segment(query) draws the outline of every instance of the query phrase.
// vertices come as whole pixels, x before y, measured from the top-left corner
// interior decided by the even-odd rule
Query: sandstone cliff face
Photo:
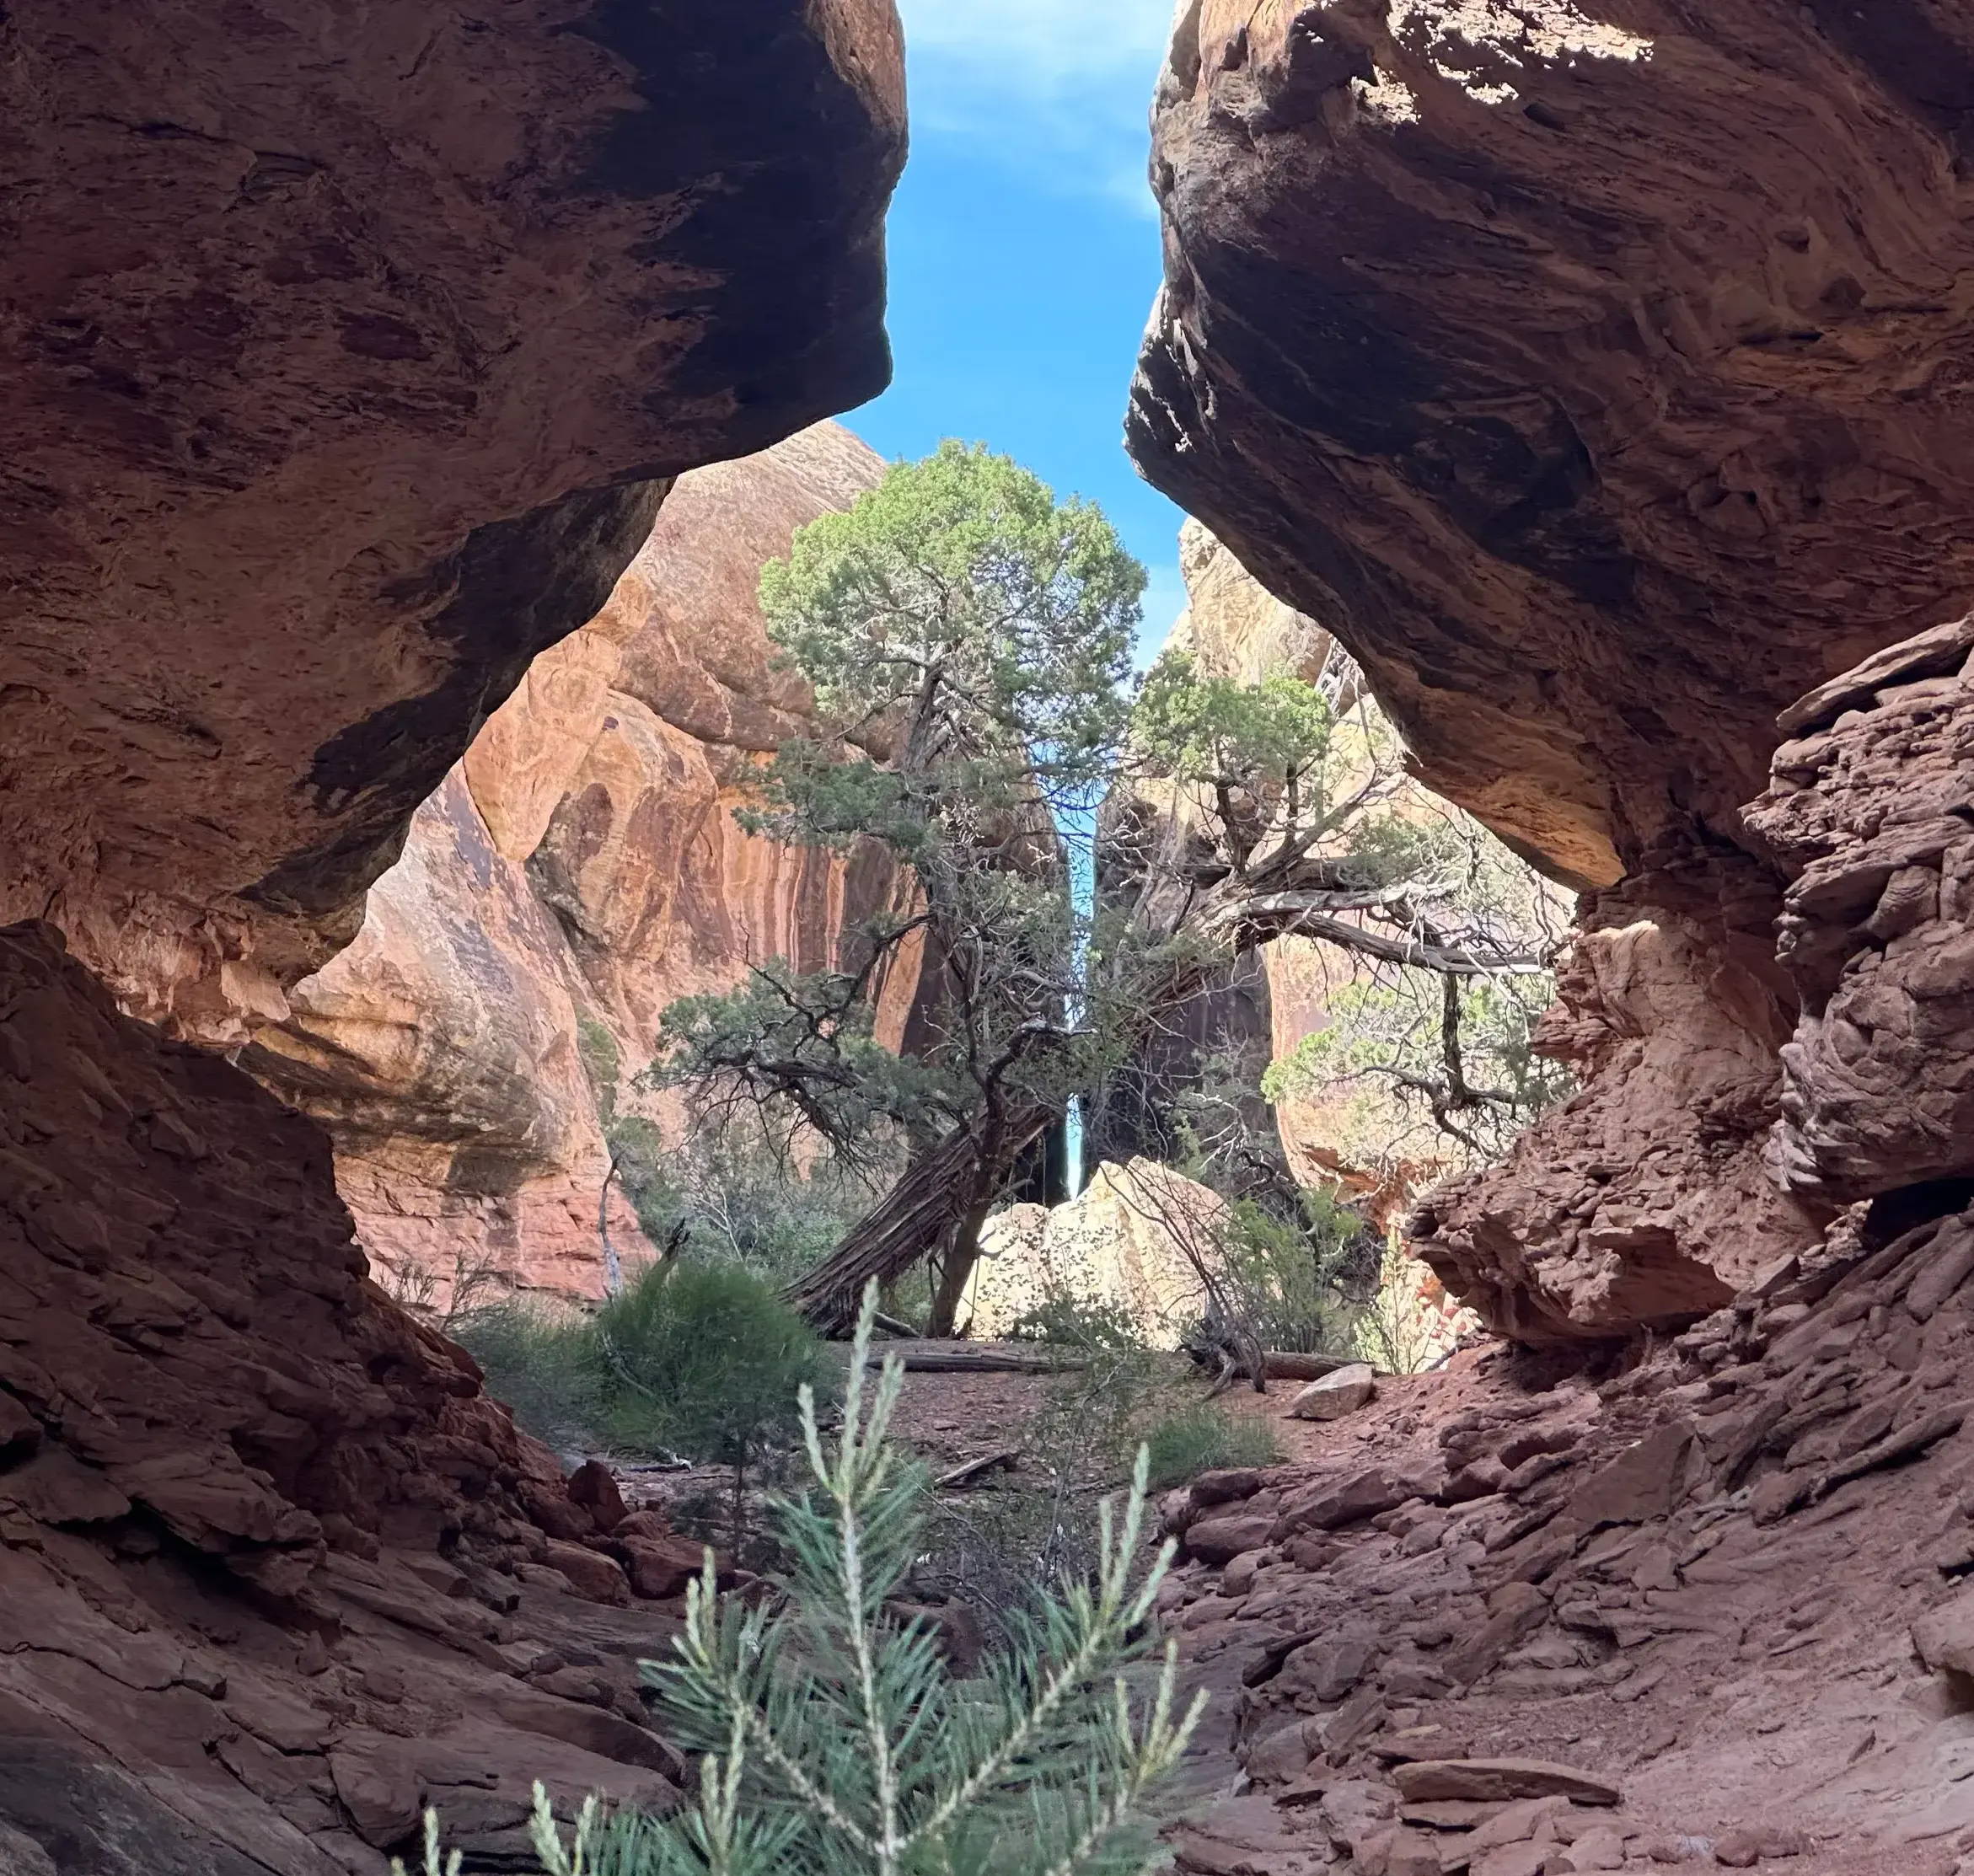
[[[888,0],[744,0],[710,10],[523,0],[480,18],[425,3],[330,9],[295,0],[87,1],[0,16],[0,192],[8,397],[0,417],[0,576],[9,601],[0,681],[1,918],[0,965],[0,1863],[43,1876],[378,1876],[429,1794],[460,1820],[478,1867],[516,1867],[530,1779],[662,1803],[679,1762],[644,1726],[632,1664],[675,1618],[621,1606],[674,1582],[567,1497],[553,1457],[518,1434],[460,1353],[415,1325],[367,1279],[321,1131],[222,1059],[118,1013],[110,996],[180,1037],[232,1045],[289,1016],[285,993],[351,938],[409,823],[536,656],[598,611],[680,471],[766,447],[882,383],[881,213],[903,149],[898,29]],[[464,869],[440,921],[461,946],[528,914],[493,863],[513,831],[448,782],[413,851]],[[506,1064],[459,1056],[428,1070],[450,1104],[512,1128],[522,1155],[552,1152],[553,1121],[515,1116]],[[409,966],[352,1053],[409,1064],[425,981]],[[554,994],[512,1005],[531,1086],[559,1063]],[[328,1051],[327,1096],[362,1106],[364,1070]],[[459,994],[484,1010],[512,989],[493,967]]]
[[[595,620],[542,656],[414,819],[403,856],[370,892],[363,928],[350,947],[292,991],[287,1019],[261,1030],[243,1062],[331,1129],[340,1182],[367,1249],[393,1272],[437,1279],[440,1302],[466,1274],[577,1296],[601,1294],[604,1266],[599,1213],[620,1256],[648,1254],[609,1168],[599,1108],[634,1105],[630,1077],[652,1058],[662,1009],[679,995],[732,987],[750,962],[784,957],[807,970],[840,962],[856,925],[882,908],[895,877],[879,858],[793,850],[741,832],[732,816],[750,764],[813,725],[807,686],[775,665],[755,598],[759,571],[807,521],[850,503],[882,474],[882,460],[840,426],[826,423],[752,458],[681,477],[647,540]],[[888,985],[883,1016],[895,1032],[912,986]]]
[[[1967,265],[1947,97],[1974,67],[1966,24],[1894,9],[1580,4],[1523,9],[1207,2],[1183,14],[1155,113],[1167,278],[1132,400],[1131,448],[1151,477],[1201,517],[1274,593],[1336,632],[1408,736],[1425,779],[1589,895],[1548,1039],[1589,1080],[1582,1093],[1530,1131],[1502,1169],[1440,1193],[1416,1223],[1427,1255],[1502,1327],[1529,1339],[1620,1334],[1708,1310],[1764,1267],[1816,1246],[1844,1203],[1950,1175],[1959,1100],[1953,1000],[1953,739],[1923,689],[1950,662],[1939,649],[1787,719],[1794,743],[1758,810],[1780,713],[1813,687],[1960,609],[1970,492],[1950,389],[1966,316],[1952,284]],[[1861,699],[1872,729],[1831,732],[1831,713]],[[1918,1072],[1925,1097],[1902,1115],[1896,1087]]]
[[[13,8],[0,24],[0,169],[7,207],[3,582],[11,624],[0,655],[0,917],[49,916],[133,1008],[185,1033],[232,1042],[282,1013],[283,991],[355,934],[365,889],[395,855],[404,826],[538,652],[593,616],[646,533],[668,477],[762,447],[882,386],[882,215],[904,141],[898,26],[888,0],[754,0],[685,11],[528,0],[482,19],[423,1],[329,12],[304,0],[83,0],[76,7]]]

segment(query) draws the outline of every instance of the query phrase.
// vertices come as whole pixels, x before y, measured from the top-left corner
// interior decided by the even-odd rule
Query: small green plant
[[[1006,1648],[964,1684],[952,1677],[925,1622],[893,1613],[921,1541],[925,1478],[886,1443],[903,1374],[889,1362],[873,1388],[867,1370],[875,1289],[867,1293],[852,1355],[840,1441],[824,1448],[812,1392],[804,1389],[799,1408],[813,1488],[778,1509],[780,1536],[791,1561],[786,1609],[743,1608],[716,1595],[711,1566],[689,1595],[686,1625],[671,1659],[646,1670],[676,1737],[702,1757],[696,1804],[662,1820],[586,1805],[567,1838],[537,1787],[534,1841],[545,1876],[1140,1876],[1162,1862],[1142,1819],[1144,1798],[1177,1763],[1203,1703],[1177,1710],[1177,1655],[1170,1644],[1151,1686],[1135,1696],[1125,1673],[1172,1553],[1169,1543],[1140,1571],[1146,1484],[1142,1452],[1121,1519],[1105,1506],[1097,1567],[1011,1621]],[[425,1876],[457,1876],[428,1817]]]
[[[1010,1340],[1040,1343],[1083,1350],[1124,1353],[1145,1348],[1145,1335],[1127,1309],[1115,1301],[1081,1296],[1067,1289],[1054,1288],[1018,1316],[1007,1328]]]
[[[675,1260],[652,1266],[596,1314],[593,1333],[603,1373],[603,1427],[619,1448],[671,1451],[687,1458],[732,1468],[733,1540],[743,1540],[747,1476],[769,1455],[792,1445],[797,1431],[797,1392],[819,1388],[831,1364],[826,1348],[800,1316],[783,1304],[761,1279],[743,1268]]]
[[[1264,1423],[1250,1418],[1233,1415],[1205,1403],[1188,1407],[1159,1420],[1146,1434],[1149,1487],[1160,1491],[1184,1482],[1204,1471],[1236,1466],[1263,1466],[1278,1462],[1282,1456],[1273,1433]]]
[[[451,1325],[450,1332],[480,1364],[488,1391],[507,1407],[521,1428],[559,1452],[586,1452],[593,1447],[603,1412],[603,1385],[595,1355],[593,1327],[587,1318],[574,1311],[557,1310],[516,1297],[474,1311]]]

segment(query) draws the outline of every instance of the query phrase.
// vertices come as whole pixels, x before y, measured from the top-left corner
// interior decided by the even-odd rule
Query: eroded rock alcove
[[[470,1362],[405,1317],[367,1276],[321,1133],[217,1053],[298,1017],[287,993],[357,934],[366,889],[400,853],[409,823],[540,652],[598,613],[682,472],[764,449],[883,384],[882,216],[904,148],[898,25],[888,0],[746,0],[716,9],[523,3],[482,19],[419,3],[352,12],[285,0],[13,8],[0,23],[0,169],[8,209],[3,578],[10,607],[0,665],[0,1862],[35,1873],[376,1874],[428,1795],[442,1795],[481,1862],[513,1857],[529,1779],[656,1797],[679,1766],[641,1722],[630,1659],[661,1636],[683,1572],[636,1532],[569,1499],[557,1465],[483,1396]]]

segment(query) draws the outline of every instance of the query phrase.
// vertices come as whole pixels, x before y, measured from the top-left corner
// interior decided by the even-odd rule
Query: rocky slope
[[[378,1876],[428,1797],[444,1804],[481,1857],[514,1852],[533,1778],[547,1777],[566,1801],[591,1788],[662,1800],[677,1760],[642,1723],[633,1664],[676,1624],[677,1607],[632,1612],[633,1590],[675,1597],[689,1568],[676,1544],[573,1502],[552,1455],[518,1434],[463,1353],[389,1305],[367,1276],[319,1129],[222,1060],[123,1016],[46,925],[0,929],[0,1866],[28,1876]]]
[[[742,833],[732,817],[749,764],[813,726],[806,685],[775,667],[755,597],[759,570],[807,520],[847,505],[882,475],[882,460],[840,426],[825,423],[755,456],[680,477],[646,542],[596,619],[540,657],[413,819],[402,856],[369,892],[363,927],[351,946],[290,992],[287,1017],[260,1030],[241,1062],[331,1130],[339,1180],[366,1249],[393,1272],[436,1278],[442,1305],[460,1274],[577,1296],[602,1293],[601,1210],[620,1257],[643,1248],[634,1216],[613,1183],[601,1116],[639,1104],[630,1081],[653,1054],[660,1014],[675,997],[732,986],[749,962],[781,956],[809,970],[841,962],[856,925],[885,906],[897,882],[882,858],[793,850]],[[895,1037],[909,1007],[911,984],[885,985],[881,1017]]]
[[[1965,1384],[1973,1322],[1974,1219],[1956,1212],[1885,1241],[1876,1230],[1806,1267],[1789,1267],[1623,1372],[1568,1374],[1503,1350],[1467,1352],[1440,1375],[1381,1381],[1376,1406],[1311,1436],[1298,1463],[1262,1473],[1208,1474],[1167,1503],[1188,1557],[1166,1605],[1234,1721],[1253,1793],[1196,1810],[1170,1833],[1191,1876],[1557,1876],[1583,1870],[1756,1867],[1804,1876],[1954,1876],[1974,1840],[1974,1793],[1966,1782],[1974,1450]]]
[[[11,9],[0,28],[0,166],[8,206],[3,578],[13,621],[0,660],[0,917],[48,916],[133,1008],[189,1034],[229,1041],[282,1013],[285,990],[354,935],[364,890],[394,856],[405,825],[539,651],[593,615],[646,535],[668,478],[702,463],[744,454],[875,392],[885,380],[881,217],[904,143],[898,26],[888,0],[746,0],[684,20],[630,7],[528,0],[483,19],[427,1],[329,13],[301,0],[178,0],[146,9],[86,0],[74,8]]]
[[[1746,0],[1706,10],[1590,0],[1535,8],[1207,3],[1183,13],[1155,112],[1167,275],[1132,402],[1131,446],[1149,475],[1202,517],[1271,591],[1338,634],[1406,732],[1425,777],[1564,878],[1591,889],[1548,1040],[1590,1078],[1584,1093],[1527,1135],[1499,1174],[1454,1191],[1419,1221],[1429,1255],[1506,1330],[1531,1339],[1612,1337],[1703,1314],[1769,1260],[1815,1246],[1844,1200],[1949,1175],[1959,1034],[1925,965],[1928,1021],[1900,1029],[1898,969],[1872,963],[1880,826],[1898,784],[1816,769],[1777,779],[1816,798],[1746,815],[1783,734],[1775,720],[1807,689],[1960,611],[1967,491],[1953,413],[1966,256],[1950,104],[1974,42],[1938,10],[1795,8]],[[1921,841],[1885,932],[1950,919],[1926,884],[1944,848]],[[1939,1062],[1925,1118],[1895,1119],[1888,1077],[1924,1052]]]
[[[468,1822],[477,1868],[512,1867],[528,1778],[660,1798],[678,1761],[642,1724],[629,1659],[662,1639],[679,1569],[658,1530],[574,1503],[548,1455],[520,1439],[459,1353],[416,1327],[366,1278],[321,1130],[206,1048],[287,1019],[287,992],[357,933],[365,890],[396,855],[406,826],[539,652],[597,613],[638,548],[673,476],[772,444],[882,383],[881,217],[903,145],[898,24],[887,0],[750,0],[699,12],[522,1],[482,19],[425,3],[334,10],[286,0],[178,0],[137,9],[84,0],[0,17],[0,199],[7,230],[0,560],[11,608],[0,673],[0,1864],[37,1876],[378,1876],[428,1791]],[[441,806],[466,849],[481,810],[466,786]]]

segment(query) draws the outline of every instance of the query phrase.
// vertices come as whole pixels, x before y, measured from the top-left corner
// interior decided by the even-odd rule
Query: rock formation
[[[1427,1256],[1501,1328],[1529,1341],[1609,1337],[1691,1321],[1775,1262],[1817,1246],[1846,1202],[1955,1176],[1951,833],[1952,740],[1924,691],[1955,659],[1938,645],[1794,709],[1804,694],[1963,609],[1969,479],[1952,412],[1964,312],[1948,285],[1967,265],[1949,96],[1974,67],[1974,33],[1940,17],[1733,1],[1706,12],[1581,0],[1539,8],[1206,3],[1183,11],[1154,115],[1167,274],[1132,399],[1130,445],[1148,475],[1203,519],[1274,594],[1336,633],[1415,750],[1421,775],[1587,896],[1547,1043],[1588,1079],[1583,1092],[1528,1133],[1501,1170],[1440,1194],[1415,1224]],[[1879,697],[1869,747],[1837,711]],[[1900,1113],[1900,1084],[1924,1062],[1924,1098]],[[1753,815],[1783,734],[1797,739]],[[1915,753],[1910,807],[1891,772]]]
[[[1435,786],[1580,883],[1610,887],[1660,838],[1735,839],[1740,807],[1763,787],[1776,712],[1871,651],[1955,614],[1970,579],[1964,518],[1974,500],[1954,389],[1966,314],[1950,286],[1970,262],[1949,102],[1974,74],[1974,29],[1934,9],[1800,8],[1730,0],[1698,13],[1661,1],[1559,0],[1536,8],[1206,0],[1183,10],[1155,106],[1154,180],[1165,218],[1166,281],[1131,405],[1129,442],[1149,476],[1203,521],[1272,592],[1336,633],[1362,663]]]
[[[600,1115],[637,1104],[630,1079],[653,1055],[661,1012],[675,997],[732,986],[749,962],[782,957],[808,970],[842,962],[846,936],[888,901],[895,876],[882,858],[791,849],[741,832],[732,817],[748,765],[812,726],[807,686],[775,667],[755,597],[759,570],[806,521],[849,503],[882,474],[882,460],[840,426],[825,423],[751,458],[680,477],[644,545],[594,620],[541,656],[413,820],[402,856],[370,891],[363,927],[351,946],[289,993],[289,1016],[260,1030],[243,1063],[331,1129],[341,1182],[366,1248],[393,1271],[436,1278],[442,1303],[461,1274],[577,1296],[602,1293],[601,1209],[620,1256],[643,1241],[610,1169]],[[910,984],[888,984],[881,1016],[895,1037],[911,999]]]
[[[593,1787],[646,1802],[667,1797],[676,1758],[641,1722],[634,1664],[677,1621],[676,1609],[631,1614],[627,1551],[566,1493],[558,1465],[483,1396],[469,1357],[389,1304],[366,1275],[319,1131],[223,1061],[125,1017],[46,925],[0,929],[0,1865],[33,1876],[377,1876],[428,1798],[443,1804],[479,1855],[513,1854],[535,1777],[571,1801]]]
[[[1468,1867],[1478,1876],[1552,1876],[1590,1869],[1772,1868],[1807,1876],[1950,1876],[1974,1829],[1974,1788],[1954,1777],[1967,1749],[1967,1663],[1974,1660],[1974,1542],[1969,1522],[1974,1428],[1964,1384],[1974,1331],[1974,1218],[1956,1211],[1886,1240],[1876,1229],[1744,1294],[1620,1372],[1558,1369],[1503,1348],[1466,1350],[1435,1375],[1381,1380],[1376,1403],[1302,1441],[1295,1465],[1205,1475],[1167,1500],[1167,1522],[1191,1557],[1162,1600],[1237,1734],[1253,1795],[1197,1808],[1168,1831],[1186,1876],[1266,1869],[1273,1876],[1399,1876]]]
[[[1062,1298],[1114,1311],[1132,1322],[1151,1347],[1174,1348],[1205,1309],[1205,1289],[1193,1259],[1210,1255],[1227,1207],[1221,1195],[1156,1161],[1139,1157],[1124,1165],[1101,1164],[1081,1193],[1056,1206],[1014,1203],[992,1217],[980,1233],[981,1257],[969,1279],[962,1317],[972,1319],[972,1334],[1002,1337],[1025,1315]]]
[[[885,380],[881,217],[903,148],[898,29],[888,0],[748,0],[679,19],[631,7],[528,0],[483,19],[424,1],[328,14],[298,0],[174,0],[162,10],[85,0],[67,8],[12,8],[0,30],[0,167],[8,200],[5,584],[11,624],[0,660],[1,917],[48,916],[132,1008],[185,1034],[230,1042],[283,1013],[284,991],[354,935],[365,889],[394,857],[405,824],[538,652],[593,616],[646,533],[668,477],[751,451],[872,394]]]
[[[898,28],[888,0],[754,0],[686,11],[524,0],[483,19],[418,1],[352,11],[278,0],[82,1],[0,17],[0,146],[8,362],[0,559],[11,609],[1,661],[0,1101],[0,1863],[40,1876],[378,1876],[429,1792],[463,1823],[475,1868],[514,1867],[529,1779],[658,1800],[683,1767],[641,1722],[632,1667],[674,1618],[631,1598],[676,1591],[679,1573],[649,1526],[609,1530],[481,1391],[470,1363],[395,1308],[365,1275],[320,1130],[206,1048],[288,1020],[287,992],[357,934],[367,888],[397,855],[407,825],[538,654],[598,611],[680,472],[762,449],[882,385],[882,212],[903,151]],[[469,773],[432,810],[487,899],[447,909],[455,930],[519,915],[492,866],[549,791],[485,818]],[[500,1099],[452,1064],[462,1107]],[[546,994],[523,1026],[545,1041],[557,1015]]]

